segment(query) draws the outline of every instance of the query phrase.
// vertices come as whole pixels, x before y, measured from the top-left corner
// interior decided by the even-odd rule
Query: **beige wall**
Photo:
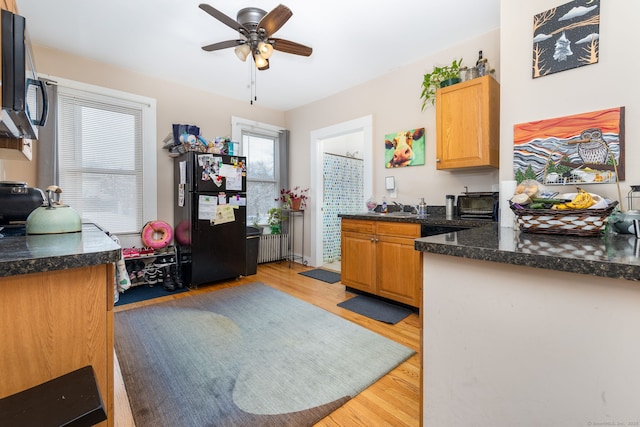
[[[264,108],[258,105],[251,106],[248,100],[244,102],[226,98],[178,84],[148,77],[134,72],[64,53],[60,51],[39,46],[34,46],[38,69],[40,73],[123,91],[157,99],[157,103],[158,173],[158,218],[169,221],[173,220],[173,177],[172,160],[161,147],[161,141],[171,131],[173,123],[185,123],[198,125],[203,136],[209,139],[219,136],[231,136],[231,115],[281,126],[284,126],[284,113]],[[31,183],[35,183],[35,162],[10,161],[4,160],[4,169],[0,164],[0,171],[6,180],[27,180]]]
[[[453,59],[462,57],[465,64],[474,65],[480,49],[494,67],[499,70],[499,31],[495,30],[461,44],[444,49],[436,55],[424,57],[411,65],[399,68],[395,71],[380,78],[328,97],[320,101],[286,112],[286,124],[292,135],[291,154],[296,161],[291,165],[290,184],[308,186],[310,182],[308,163],[311,156],[309,132],[368,115],[373,115],[373,171],[374,175],[373,192],[378,201],[385,194],[384,177],[395,175],[398,192],[397,202],[417,204],[422,196],[429,205],[445,205],[445,194],[459,194],[467,185],[470,191],[491,190],[491,185],[499,183],[498,172],[493,169],[470,172],[453,172],[437,171],[435,161],[435,109],[432,105],[421,111],[422,102],[419,97],[422,90],[421,84],[425,73],[431,71],[433,66],[450,64]],[[394,169],[384,169],[384,138],[385,134],[420,127],[426,127],[426,165]]]
[[[367,115],[373,116],[374,172],[373,195],[379,199],[384,194],[384,176],[395,175],[398,189],[397,202],[416,204],[421,196],[431,205],[444,205],[444,194],[459,194],[467,185],[471,191],[490,190],[499,180],[497,171],[492,169],[469,172],[453,172],[435,171],[435,109],[431,105],[422,112],[420,99],[422,76],[436,65],[448,64],[455,58],[464,58],[466,64],[473,65],[480,49],[493,67],[500,70],[499,43],[499,31],[495,30],[458,45],[442,49],[438,54],[420,59],[419,53],[416,62],[377,79],[302,107],[286,112],[275,111],[245,102],[228,99],[171,82],[159,80],[126,70],[40,46],[35,46],[35,56],[41,73],[155,98],[157,102],[158,172],[158,218],[172,220],[173,185],[170,159],[160,147],[160,141],[170,132],[172,123],[187,123],[199,125],[205,138],[230,135],[230,116],[237,116],[285,127],[291,130],[291,185],[309,186],[310,132]],[[426,127],[426,165],[389,170],[384,168],[384,134],[418,127]],[[35,161],[31,163],[4,161],[4,179],[35,181]],[[307,240],[305,253],[309,254],[309,245],[314,243]],[[311,221],[306,221],[307,237]]]

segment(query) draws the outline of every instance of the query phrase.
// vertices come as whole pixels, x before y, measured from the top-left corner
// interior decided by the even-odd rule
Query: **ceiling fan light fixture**
[[[258,49],[260,53],[263,58],[268,59],[270,58],[273,52],[273,46],[269,43],[262,41],[261,40],[258,44]]]
[[[268,70],[270,67],[269,62],[268,60],[264,60],[266,61],[266,64],[263,66],[259,68],[257,69],[261,71],[265,70]]]
[[[254,54],[254,59],[256,66],[259,70],[263,70],[268,69],[269,64],[267,59],[262,56],[259,52],[258,52]]]
[[[241,61],[245,62],[251,50],[248,44],[244,44],[237,46],[234,50],[234,51],[236,55]]]

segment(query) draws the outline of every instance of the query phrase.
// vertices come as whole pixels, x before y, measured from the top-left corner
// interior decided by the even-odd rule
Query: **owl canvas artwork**
[[[563,117],[518,124],[514,125],[514,173],[516,180],[533,179],[548,185],[578,183],[614,183],[625,179],[624,145],[624,106],[609,109]]]

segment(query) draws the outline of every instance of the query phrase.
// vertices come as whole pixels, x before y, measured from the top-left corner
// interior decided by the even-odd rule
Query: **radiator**
[[[288,234],[262,234],[260,238],[258,256],[258,263],[264,263],[282,260],[287,252],[288,238]]]

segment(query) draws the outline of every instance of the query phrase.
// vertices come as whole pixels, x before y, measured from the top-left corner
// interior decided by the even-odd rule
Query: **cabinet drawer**
[[[362,220],[342,219],[342,223],[341,226],[343,231],[350,231],[370,234],[374,233],[375,225],[373,221]]]
[[[377,227],[376,234],[382,235],[403,237],[414,238],[420,238],[420,224],[415,224],[392,222],[387,222],[379,221],[375,223]]]

